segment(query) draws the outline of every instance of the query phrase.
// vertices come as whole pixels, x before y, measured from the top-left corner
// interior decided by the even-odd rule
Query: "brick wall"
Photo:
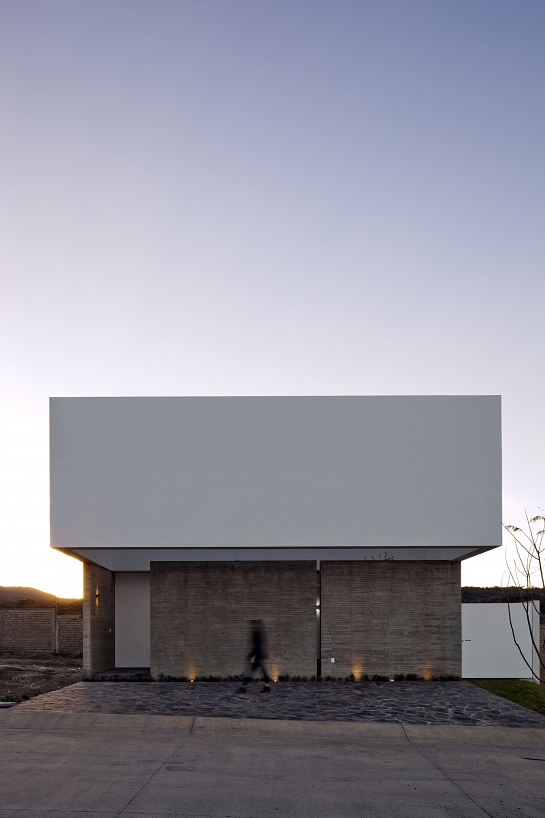
[[[249,651],[247,619],[263,619],[267,636],[269,653],[269,672],[273,678],[286,673],[309,678],[316,674],[316,562],[301,562],[210,563],[206,562],[151,562],[151,673],[155,679],[160,675],[192,678],[211,675],[223,677],[240,674],[244,668],[244,658]]]
[[[54,653],[56,648],[55,637],[55,625],[56,613],[54,609],[14,609],[10,610],[0,610],[0,650],[19,652],[43,652]]]
[[[461,634],[460,563],[434,561],[394,562],[363,561],[325,562],[321,562],[321,612],[322,676],[345,677],[353,673],[357,678],[363,674],[387,676],[414,673],[425,678],[461,674]],[[335,658],[335,664],[330,664],[331,657]]]
[[[83,612],[83,663],[84,675],[88,677],[96,673],[113,668],[115,664],[115,656],[114,643],[115,636],[114,617],[115,601],[114,586],[114,574],[105,568],[89,563],[83,563],[83,583],[84,589]]]
[[[82,618],[77,616],[57,616],[55,609],[12,609],[10,610],[0,610],[0,650],[19,652],[40,652],[82,656]]]
[[[81,616],[57,616],[56,648],[57,652],[62,655],[70,655],[81,656],[83,649],[83,620]]]

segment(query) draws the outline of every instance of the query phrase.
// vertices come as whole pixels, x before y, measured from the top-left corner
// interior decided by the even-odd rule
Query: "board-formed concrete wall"
[[[115,635],[114,631],[115,603],[114,574],[106,569],[91,563],[84,563],[83,570],[84,599],[83,606],[83,662],[84,676],[89,677],[96,673],[113,668],[115,664]]]
[[[396,674],[414,674],[426,678],[461,674],[461,636],[460,563],[443,562],[347,561],[345,562],[321,562],[321,661],[322,677],[345,678],[353,673],[357,679],[365,675],[371,678],[375,675],[392,677]]]
[[[273,679],[286,674],[310,678],[316,674],[316,601],[317,575],[315,561],[299,562],[233,562],[229,563],[191,562],[152,562],[150,588],[151,632],[151,674],[156,680],[162,676],[195,678],[209,676],[227,677],[241,674],[245,668],[245,658],[249,650],[248,619],[262,619],[265,627],[269,651],[268,670]]]

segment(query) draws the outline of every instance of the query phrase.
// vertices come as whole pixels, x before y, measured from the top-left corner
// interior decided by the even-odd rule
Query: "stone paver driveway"
[[[416,682],[387,683],[316,683],[280,682],[272,685],[271,694],[260,694],[261,684],[251,683],[246,694],[238,694],[238,684],[205,682],[188,683],[82,682],[32,699],[15,706],[17,711],[58,711],[68,713],[94,713],[216,716],[242,719],[246,718],[321,721],[325,720],[426,725],[460,725],[545,728],[545,717],[510,702],[467,682]]]

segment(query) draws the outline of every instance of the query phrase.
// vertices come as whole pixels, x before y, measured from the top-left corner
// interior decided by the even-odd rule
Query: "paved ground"
[[[269,694],[259,694],[260,683],[249,685],[247,694],[237,694],[237,683],[170,683],[82,682],[35,698],[16,707],[17,711],[59,711],[69,713],[151,714],[162,715],[218,716],[242,719],[336,720],[375,723],[383,722],[412,724],[461,725],[545,728],[545,717],[535,713],[466,682],[323,683],[276,683]]]
[[[17,707],[0,712],[0,818],[113,818],[117,816],[181,816],[188,818],[369,818],[541,818],[545,813],[545,730],[522,729],[327,722],[59,713],[30,711]]]

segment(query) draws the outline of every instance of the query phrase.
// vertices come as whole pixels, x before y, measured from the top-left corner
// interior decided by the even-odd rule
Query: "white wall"
[[[99,547],[266,546],[495,546],[501,544],[501,451],[500,398],[481,397],[119,398],[51,398],[51,545],[65,548]]]
[[[462,678],[531,678],[532,674],[524,662],[515,644],[509,622],[509,612],[507,603],[463,603],[462,608]],[[536,651],[533,650],[524,607],[521,603],[510,605],[515,636],[525,656],[539,678],[539,661]],[[539,646],[539,601],[536,609],[531,607],[530,616],[535,642]]]
[[[134,573],[116,572],[115,577],[115,665],[119,668],[129,667],[134,668],[150,667],[150,573]]]

